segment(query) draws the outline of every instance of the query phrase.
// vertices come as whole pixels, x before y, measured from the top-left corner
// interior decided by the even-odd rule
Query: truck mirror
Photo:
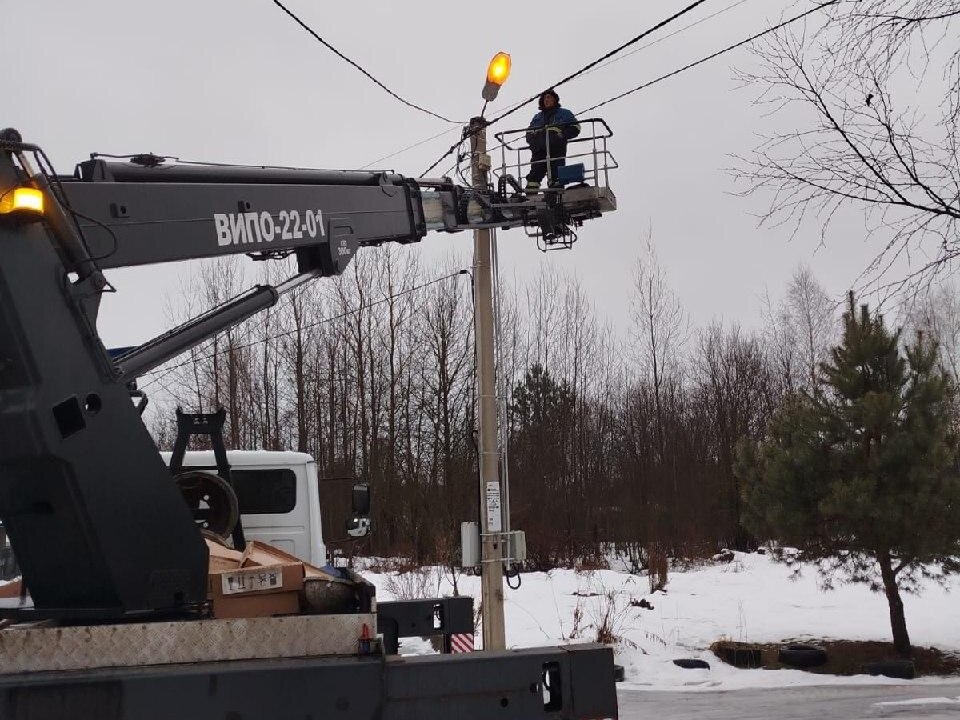
[[[346,529],[347,535],[353,538],[364,537],[370,533],[371,523],[369,517],[371,500],[369,484],[365,482],[356,482],[352,487],[351,514],[346,523]]]
[[[353,485],[351,509],[354,516],[367,517],[370,513],[370,491],[369,484],[364,482],[358,482]]]
[[[364,537],[369,534],[371,526],[370,518],[366,517],[354,516],[347,520],[346,525],[346,532],[349,537],[354,538],[359,538]]]

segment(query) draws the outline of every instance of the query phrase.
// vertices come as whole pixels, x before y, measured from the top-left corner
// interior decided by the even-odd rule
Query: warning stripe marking
[[[454,653],[465,653],[474,651],[474,634],[453,634],[451,637],[451,651]]]

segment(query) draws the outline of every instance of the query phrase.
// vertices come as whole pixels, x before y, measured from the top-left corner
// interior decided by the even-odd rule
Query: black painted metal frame
[[[373,656],[244,661],[100,670],[83,673],[41,673],[0,677],[0,717],[18,720],[296,720],[339,718],[346,720],[440,720],[501,718],[505,720],[580,720],[618,717],[612,649],[587,643],[563,648],[538,648],[513,651],[389,658]]]
[[[473,597],[448,597],[426,599],[378,602],[377,607],[377,628],[384,638],[384,649],[387,654],[394,654],[398,652],[399,638],[404,637],[433,636],[441,635],[444,639],[445,652],[449,652],[450,635],[474,633]]]

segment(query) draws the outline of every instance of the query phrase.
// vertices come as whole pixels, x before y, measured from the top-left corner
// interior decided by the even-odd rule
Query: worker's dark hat
[[[560,98],[556,91],[552,87],[542,93],[539,98],[538,102],[538,106],[540,110],[544,110],[544,98],[549,95],[553,96],[555,104],[559,106],[560,102]]]

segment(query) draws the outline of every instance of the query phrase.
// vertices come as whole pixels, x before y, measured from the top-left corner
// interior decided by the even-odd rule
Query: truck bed
[[[197,620],[55,627],[27,624],[11,625],[0,630],[0,675],[37,672],[86,670],[115,667],[125,668],[174,664],[219,662],[231,660],[312,657],[334,655],[356,655],[364,624],[368,627],[369,637],[376,637],[376,613]]]

